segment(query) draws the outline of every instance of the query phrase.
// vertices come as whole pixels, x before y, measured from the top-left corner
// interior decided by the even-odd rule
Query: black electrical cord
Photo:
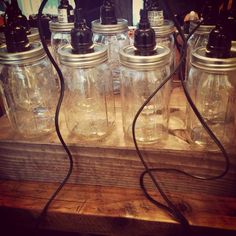
[[[181,54],[181,50],[182,46],[179,42],[178,40],[178,36],[179,34],[175,32],[174,31],[173,37],[174,35],[174,41],[177,49],[180,54]]]
[[[39,8],[38,13],[38,20],[37,18],[38,23],[39,33],[43,47],[48,57],[58,74],[60,82],[60,95],[58,101],[55,114],[55,127],[57,135],[60,141],[68,156],[69,160],[69,168],[67,173],[65,177],[56,190],[52,195],[44,207],[37,220],[36,225],[36,229],[37,231],[42,220],[45,216],[50,205],[55,198],[61,190],[68,180],[73,170],[73,159],[72,155],[63,138],[60,131],[59,122],[59,115],[62,103],[64,96],[64,92],[65,88],[64,79],[63,75],[59,67],[52,56],[47,46],[47,44],[43,35],[43,27],[41,23],[42,13],[45,6],[47,2],[47,0],[43,0]]]
[[[181,79],[181,83],[184,91],[185,97],[186,95],[187,100],[198,119],[208,134],[212,139],[221,151],[225,159],[225,167],[224,171],[220,174],[216,176],[207,178],[198,176],[194,176],[198,179],[205,180],[214,180],[222,178],[228,173],[230,164],[229,157],[224,147],[219,140],[212,131],[207,124],[204,119],[201,115],[191,98],[191,97],[186,86],[183,71],[185,70],[180,70]],[[184,43],[184,48],[185,46],[184,53],[186,54],[187,47],[187,43],[189,39],[192,35],[195,32],[202,22],[189,34],[187,38],[185,38],[183,31],[182,31],[180,26],[177,21],[170,6],[169,5],[168,1],[164,1],[164,4],[166,4],[166,7],[177,28]],[[182,67],[183,65],[181,61]],[[193,174],[192,177],[194,177]]]
[[[158,207],[162,208],[168,212],[187,229],[189,225],[187,220],[182,214],[170,200],[161,188],[154,176],[152,172],[173,172],[180,173],[193,178],[200,180],[215,180],[224,177],[228,172],[230,164],[228,155],[226,151],[221,143],[214,134],[208,126],[194,104],[188,92],[184,81],[184,77],[182,67],[185,60],[187,47],[187,41],[197,29],[203,22],[199,23],[196,28],[192,31],[186,39],[182,30],[169,5],[168,1],[164,1],[167,9],[176,26],[183,41],[183,45],[181,51],[181,56],[180,61],[178,65],[175,69],[160,85],[150,96],[140,108],[136,114],[132,125],[132,129],[133,139],[137,153],[142,163],[146,170],[141,174],[140,179],[140,185],[147,199],[149,200]],[[204,177],[192,175],[186,172],[177,169],[169,168],[154,168],[150,169],[145,161],[139,148],[137,143],[135,131],[135,126],[138,118],[144,108],[156,94],[169,80],[180,68],[181,81],[184,91],[186,97],[189,103],[197,117],[209,135],[217,145],[221,151],[225,159],[225,166],[224,171],[220,174],[216,176],[212,177]],[[157,201],[148,193],[146,188],[144,184],[144,178],[145,174],[148,174],[168,206],[165,205]]]
[[[188,226],[188,222],[185,218],[169,199],[162,189],[161,188],[159,184],[150,170],[140,150],[136,139],[135,128],[137,120],[141,113],[144,108],[158,92],[172,77],[179,69],[182,69],[182,64],[185,60],[187,42],[184,39],[184,44],[182,48],[181,53],[180,61],[176,68],[175,69],[158,87],[149,97],[145,102],[140,108],[136,114],[133,121],[132,128],[133,142],[134,142],[137,153],[142,163],[145,168],[145,172],[148,173],[153,182],[163,198],[166,202],[168,206],[165,205],[159,202],[158,202],[151,197],[146,190],[144,185],[142,183],[142,178],[140,178],[140,184],[143,191],[145,195],[149,200],[160,208],[165,210],[168,212],[178,221],[184,226]],[[191,33],[189,37],[195,32],[200,25],[202,23],[199,23],[195,29]]]

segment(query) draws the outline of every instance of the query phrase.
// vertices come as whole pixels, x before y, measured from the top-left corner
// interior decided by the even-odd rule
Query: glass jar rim
[[[128,27],[128,21],[124,19],[117,19],[117,24],[111,25],[102,25],[100,19],[99,19],[92,21],[92,29],[93,33],[108,34],[115,34],[125,32],[129,30]]]
[[[170,49],[164,46],[157,46],[156,49],[157,53],[155,55],[149,56],[145,56],[135,55],[135,50],[137,49],[133,46],[127,46],[122,49],[121,48],[119,55],[120,57],[120,61],[121,65],[130,68],[138,70],[153,70],[170,62]]]
[[[61,64],[71,67],[82,68],[90,68],[98,65],[108,60],[108,50],[106,46],[102,44],[94,44],[93,46],[94,52],[83,54],[76,54],[72,53],[72,46],[69,44],[65,44],[67,45],[64,45],[58,49],[59,60]]]
[[[72,22],[68,23],[62,23],[55,20],[51,21],[49,23],[49,28],[51,32],[70,32],[73,27],[74,27],[74,23],[73,22],[71,23]]]
[[[39,41],[40,39],[39,32],[37,28],[30,28],[30,30],[31,34],[27,35],[27,39],[28,37],[29,42]],[[5,37],[4,33],[0,33],[0,42],[5,43]]]
[[[6,45],[2,45],[0,48],[0,64],[11,65],[19,65],[33,63],[46,57],[46,54],[43,48],[41,43],[37,41],[34,42],[30,43],[31,45],[31,49],[28,51],[13,53],[9,53],[8,54]]]
[[[218,58],[211,58],[206,56],[206,48],[204,47],[199,47],[192,52],[190,63],[195,67],[203,70],[212,71],[236,71],[236,50],[232,49],[231,50],[231,57],[222,59]]]

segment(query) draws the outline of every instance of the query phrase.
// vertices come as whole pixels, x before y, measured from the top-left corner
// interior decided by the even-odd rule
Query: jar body
[[[115,106],[111,77],[111,73],[109,69],[108,63],[103,63],[95,67],[83,68],[73,67],[62,65],[62,70],[66,79],[65,82],[66,87],[65,92],[65,98],[63,104],[63,109],[67,127],[71,134],[76,136],[83,140],[99,140],[104,138],[111,133],[115,125]]]
[[[71,35],[69,30],[67,31],[53,31],[51,35],[51,41],[52,53],[55,60],[59,63],[58,56],[58,49],[63,46],[71,42]]]
[[[123,130],[125,135],[128,139],[132,139],[132,125],[135,115],[141,106],[152,93],[169,74],[170,72],[169,65],[163,66],[158,68],[158,67],[154,70],[141,71],[129,68],[122,66],[121,73],[121,95]],[[167,82],[163,88],[155,95],[148,105],[146,105],[139,117],[136,124],[136,139],[143,143],[152,143],[159,141],[168,137],[169,104],[169,100],[171,89],[171,83]]]
[[[93,35],[93,39],[94,43],[100,43],[106,45],[108,48],[108,56],[109,66],[111,70],[112,74],[112,80],[114,93],[119,93],[120,91],[120,72],[119,53],[120,49],[121,49],[130,44],[130,41],[128,35],[128,31],[125,31],[125,32],[110,34],[96,33],[96,31]]]
[[[232,71],[217,72],[213,72],[200,69],[192,66],[189,73],[189,77],[187,83],[187,87],[192,99],[203,118],[219,140],[224,144],[227,145],[231,144],[235,142],[236,110],[235,106],[236,98],[236,85],[235,76],[236,70]],[[187,129],[190,139],[190,141],[199,144],[204,145],[214,143],[211,139],[196,117],[189,105],[187,107]]]
[[[190,67],[191,67],[190,60],[192,52],[197,48],[201,47],[205,47],[207,45],[208,41],[208,39],[210,31],[208,32],[198,34],[197,32],[192,35],[188,41],[187,53],[186,60],[186,68],[185,75],[186,79],[188,78]]]
[[[47,57],[45,57],[32,64],[18,65],[0,65],[0,88],[3,99],[5,110],[13,129],[17,130],[20,134],[26,137],[38,137],[54,131],[54,118],[58,94],[55,78],[53,76],[51,65]]]
[[[172,34],[166,35],[160,36],[162,35],[156,36],[156,41],[157,45],[165,46],[165,47],[169,48],[171,52],[170,59],[170,70],[171,72],[175,70],[174,69],[176,64],[176,56],[175,43],[173,33]]]

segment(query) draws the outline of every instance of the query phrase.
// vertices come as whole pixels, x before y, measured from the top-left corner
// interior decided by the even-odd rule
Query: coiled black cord
[[[228,173],[230,164],[229,158],[227,153],[223,146],[206,123],[193,102],[187,90],[184,80],[183,69],[182,67],[185,60],[187,49],[187,44],[188,40],[197,29],[202,23],[202,22],[198,24],[196,28],[191,32],[187,38],[185,38],[184,34],[177,20],[174,15],[172,10],[169,5],[168,1],[162,1],[168,11],[176,26],[182,39],[183,43],[181,50],[181,55],[179,63],[175,69],[159,86],[149,97],[145,102],[140,108],[136,114],[133,121],[132,128],[133,141],[138,155],[145,169],[145,171],[141,174],[140,179],[140,185],[147,199],[160,208],[167,211],[169,213],[187,230],[189,229],[189,225],[187,220],[182,214],[170,200],[160,186],[153,174],[153,172],[173,172],[183,174],[190,177],[200,180],[215,180],[224,177]],[[216,176],[210,177],[203,177],[190,174],[181,170],[176,169],[172,168],[154,168],[150,169],[147,164],[139,148],[136,138],[135,128],[137,120],[141,113],[144,108],[158,92],[170,79],[179,69],[180,71],[181,83],[183,87],[185,95],[187,99],[195,114],[209,135],[220,149],[224,157],[225,161],[225,167],[222,173]],[[159,202],[152,197],[148,192],[145,186],[144,181],[144,175],[148,174],[157,189],[167,204],[167,206]]]
[[[45,216],[50,205],[55,198],[61,190],[68,180],[73,170],[73,159],[72,155],[63,138],[60,131],[59,122],[59,115],[62,103],[64,96],[64,92],[65,88],[64,79],[63,75],[59,67],[52,56],[47,46],[47,44],[43,35],[43,28],[41,23],[42,13],[45,6],[47,2],[47,0],[43,0],[39,8],[38,13],[38,19],[37,19],[39,31],[40,38],[44,49],[48,57],[55,69],[59,77],[60,83],[60,94],[57,105],[55,115],[55,127],[57,135],[62,145],[68,156],[69,160],[69,168],[67,173],[65,177],[56,190],[52,195],[44,207],[40,215],[37,220],[36,226],[36,230],[38,229],[40,224]]]

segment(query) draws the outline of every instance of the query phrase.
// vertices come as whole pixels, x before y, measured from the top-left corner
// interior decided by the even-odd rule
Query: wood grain
[[[158,232],[162,235],[181,235],[181,227],[167,214],[154,206],[145,198],[140,190],[114,187],[90,186],[67,184],[53,202],[46,217],[41,226],[46,229],[53,229],[61,231],[89,233],[97,233],[105,235],[154,235]],[[231,231],[236,231],[236,203],[235,198],[210,196],[211,195],[181,194],[173,193],[169,195],[174,202],[190,222],[192,231],[197,232],[205,233],[209,230],[217,232],[224,229],[224,236]],[[4,216],[5,222],[18,225],[32,227],[35,223],[36,219],[47,200],[58,184],[52,183],[24,182],[14,181],[0,181],[0,217]],[[160,200],[159,196],[155,194],[156,199]],[[195,234],[198,235],[207,235],[205,234]]]

